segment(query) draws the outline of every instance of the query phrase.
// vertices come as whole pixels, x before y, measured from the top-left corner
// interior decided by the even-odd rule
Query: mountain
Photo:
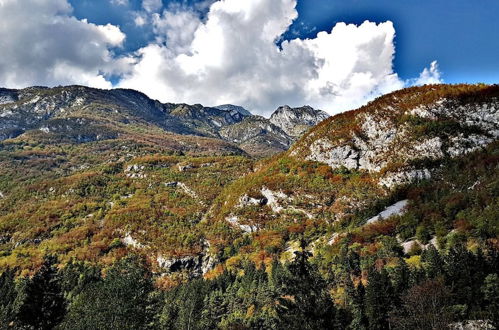
[[[499,198],[499,85],[432,85],[410,88],[387,94],[360,108],[331,117],[310,108],[281,107],[268,119],[236,111],[181,104],[162,104],[132,90],[101,91],[77,86],[0,91],[0,128],[4,138],[0,143],[0,272],[1,308],[0,318],[17,323],[15,307],[37,301],[31,289],[54,283],[45,299],[65,299],[64,328],[91,328],[95,316],[108,320],[108,315],[133,300],[133,306],[143,306],[153,328],[301,328],[305,321],[311,329],[332,328],[439,328],[496,325]],[[308,131],[299,126],[320,122]],[[249,155],[271,155],[260,160]]]
[[[271,123],[270,120],[260,116],[252,116],[246,118],[242,121],[233,125],[222,128],[220,134],[223,139],[236,143],[240,148],[252,155],[265,157],[266,156],[270,156],[283,151],[288,150],[291,145],[294,141],[294,139],[283,131],[282,128]]]
[[[250,154],[257,156],[266,156],[286,150],[298,136],[276,131],[280,126],[292,124],[285,117],[274,126],[266,119],[253,115],[243,108],[231,105],[226,105],[215,107],[205,107],[201,105],[162,103],[150,99],[145,95],[137,91],[124,89],[102,90],[79,86],[53,88],[33,87],[20,90],[0,89],[0,140],[10,139],[22,135],[24,139],[30,136],[51,141],[58,140],[78,143],[113,139],[135,135],[139,128],[144,132],[158,134],[165,137],[164,133],[179,135],[190,135],[221,140],[235,144],[232,148],[237,149],[236,145]],[[300,122],[300,118],[293,118],[294,122],[300,123],[303,132],[305,127],[311,127],[315,122],[308,119],[314,110],[306,108],[308,115]],[[172,143],[186,138],[174,137]],[[239,131],[250,129],[252,133]],[[223,144],[220,140],[213,144]]]
[[[223,105],[215,106],[214,108],[225,111],[231,112],[235,111],[239,113],[244,116],[250,116],[252,115],[251,112],[250,112],[243,107],[230,104],[227,104]]]
[[[270,117],[270,122],[284,130],[288,135],[294,138],[298,138],[312,126],[315,126],[330,116],[325,112],[320,110],[316,110],[309,106],[307,106],[296,108],[292,108],[286,105],[278,108]]]
[[[353,214],[364,213],[371,214],[378,204],[393,200],[398,190],[407,185],[439,177],[444,171],[445,167],[455,159],[470,154],[477,155],[489,146],[493,150],[499,134],[499,86],[438,85],[405,89],[382,97],[357,110],[343,113],[327,119],[309,131],[285,153],[260,165],[259,170],[241,179],[223,192],[222,204],[215,205],[212,211],[214,219],[256,230],[275,230],[300,219],[311,219],[315,222],[350,221]]]

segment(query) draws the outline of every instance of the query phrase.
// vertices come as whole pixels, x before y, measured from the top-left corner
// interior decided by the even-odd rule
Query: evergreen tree
[[[365,301],[366,314],[368,321],[368,328],[373,329],[380,330],[389,328],[389,312],[391,309],[392,304],[394,300],[393,290],[387,273],[385,269],[380,272],[374,271],[369,274],[368,284],[366,288]]]
[[[425,264],[425,268],[427,277],[431,279],[436,278],[444,274],[444,265],[443,260],[438,251],[433,245],[430,245],[428,249],[425,250],[422,254],[422,260]]]
[[[37,329],[51,329],[58,325],[65,315],[66,306],[61,287],[61,281],[60,276],[56,267],[57,258],[53,256],[46,256],[44,262],[41,267],[35,274],[32,279],[25,278],[21,280],[17,290],[18,292],[16,300],[16,324],[20,327],[31,327]]]
[[[141,260],[135,257],[128,257],[117,262],[108,270],[104,279],[89,285],[75,298],[63,323],[61,328],[74,330],[81,329],[144,329],[148,327],[147,308],[149,295],[153,288],[149,272]]]
[[[309,262],[310,253],[305,250],[306,245],[303,239],[301,242],[301,251],[295,252],[296,258],[288,265],[289,278],[285,281],[283,289],[283,295],[279,300],[278,313],[284,328],[299,329],[330,329],[335,327],[335,308],[327,290],[326,282],[323,280],[316,267]]]
[[[61,287],[67,300],[71,302],[73,298],[83,291],[86,287],[92,283],[99,281],[101,278],[101,271],[98,267],[90,265],[80,261],[71,260],[60,272],[61,274]]]
[[[349,296],[351,300],[350,304],[351,308],[352,319],[349,326],[349,329],[356,330],[363,330],[367,329],[367,320],[364,307],[365,303],[365,290],[364,285],[360,281],[356,288],[350,280],[350,284],[347,287],[347,291]]]
[[[161,319],[160,317],[161,326],[166,329],[203,329],[201,312],[205,307],[205,298],[209,293],[209,283],[201,279],[197,279],[185,284],[184,284],[165,293],[164,306],[161,313]]]
[[[484,283],[481,289],[484,298],[486,315],[487,317],[492,323],[496,328],[499,327],[499,278],[498,274],[489,274],[485,279]]]
[[[16,291],[15,280],[15,271],[11,269],[8,269],[1,274],[0,275],[0,325],[1,329],[7,329],[14,320],[15,307],[14,303],[17,295]]]

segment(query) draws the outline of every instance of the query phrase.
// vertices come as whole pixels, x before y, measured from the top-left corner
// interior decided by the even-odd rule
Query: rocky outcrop
[[[181,271],[185,271],[189,273],[193,277],[197,277],[201,276],[205,274],[212,269],[215,264],[215,259],[208,255],[196,255],[192,256],[188,256],[175,258],[169,258],[161,256],[157,256],[156,260],[160,268],[161,268],[167,273],[172,273]]]
[[[286,105],[278,108],[270,117],[270,122],[281,129],[292,138],[296,139],[300,137],[309,129],[329,117],[329,115],[325,112],[320,110],[316,110],[309,106],[293,108]]]
[[[6,104],[16,102],[18,99],[18,97],[16,92],[17,91],[8,89],[0,88],[0,105],[2,104]]]
[[[213,107],[214,108],[232,113],[235,111],[246,117],[253,115],[250,112],[244,108],[243,107],[230,104],[224,104],[226,105],[221,105]]]
[[[268,156],[287,150],[291,145],[294,140],[289,136],[280,128],[271,123],[268,119],[260,116],[251,116],[236,124],[222,128],[220,131],[220,136],[226,140],[237,144],[244,150],[250,154],[257,156]]]
[[[387,207],[381,212],[375,216],[371,218],[366,221],[366,224],[369,224],[377,222],[381,220],[383,220],[395,215],[401,215],[405,213],[405,208],[406,208],[408,204],[408,200],[403,200]]]
[[[422,179],[427,179],[431,176],[432,168],[420,164],[440,161],[447,157],[457,157],[477,150],[491,143],[499,137],[499,86],[493,86],[489,92],[491,96],[483,95],[481,100],[472,99],[468,100],[466,95],[442,97],[422,105],[414,102],[411,98],[418,96],[423,100],[422,94],[409,94],[399,97],[388,95],[357,111],[338,115],[330,119],[327,123],[315,129],[290,152],[292,156],[325,163],[335,169],[344,168],[376,173],[384,170],[380,180],[380,184],[390,187]],[[343,128],[350,125],[348,131]],[[429,89],[427,93],[435,92]]]

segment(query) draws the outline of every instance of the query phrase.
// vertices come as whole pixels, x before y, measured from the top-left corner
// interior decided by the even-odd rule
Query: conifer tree
[[[16,291],[15,280],[15,271],[11,269],[7,269],[2,273],[0,275],[0,323],[6,327],[14,320],[14,303],[17,295]]]
[[[368,283],[366,288],[365,301],[366,314],[368,321],[368,328],[375,330],[389,329],[389,313],[394,299],[392,286],[385,268],[380,272],[374,271],[369,274]]]
[[[300,243],[300,251],[295,252],[296,258],[288,265],[289,278],[285,281],[283,291],[284,296],[279,299],[278,314],[282,321],[288,328],[295,329],[330,329],[335,327],[335,308],[327,290],[326,282],[323,279],[315,266],[310,263],[309,259],[311,255],[306,249],[307,243],[302,239]]]
[[[51,329],[58,325],[65,315],[66,306],[61,287],[61,281],[60,276],[56,267],[57,259],[55,256],[46,256],[41,267],[31,279],[25,278],[21,281],[18,287],[18,292],[16,300],[17,309],[16,312],[16,324],[21,327],[33,327],[37,329]]]

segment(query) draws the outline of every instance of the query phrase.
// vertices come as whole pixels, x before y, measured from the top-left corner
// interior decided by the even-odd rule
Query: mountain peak
[[[270,119],[271,123],[281,128],[289,135],[295,137],[299,137],[312,126],[314,126],[329,117],[327,113],[321,110],[316,110],[309,106],[305,106],[293,108],[287,105],[279,107],[271,116]]]
[[[250,116],[252,115],[250,111],[249,111],[243,107],[235,105],[229,104],[223,104],[225,105],[220,105],[212,107],[221,110],[230,112],[235,111],[239,112],[241,115],[246,116]]]

